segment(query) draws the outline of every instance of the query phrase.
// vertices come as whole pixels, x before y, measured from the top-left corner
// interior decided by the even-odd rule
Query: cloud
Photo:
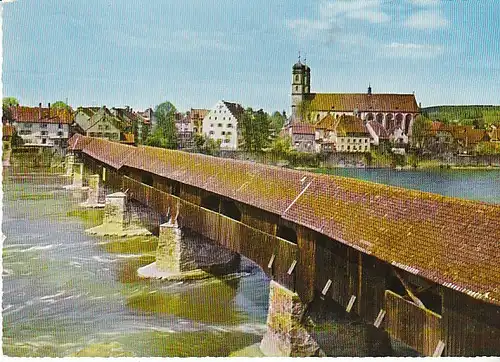
[[[409,2],[413,5],[421,7],[429,7],[438,6],[440,2],[439,0],[409,0]]]
[[[332,39],[333,35],[341,37],[344,35],[352,35],[358,32],[357,24],[379,24],[389,22],[390,18],[382,9],[382,0],[338,0],[336,1],[325,1],[321,2],[318,11],[319,14],[317,18],[305,18],[286,20],[286,26],[297,33],[301,37],[314,37],[318,35],[326,36],[323,39]],[[354,27],[354,31],[347,30]]]
[[[377,24],[387,22],[391,19],[381,8],[382,4],[380,0],[340,0],[338,1],[333,1],[323,2],[320,6],[320,12],[321,16],[331,20],[338,20],[344,18],[365,21]]]
[[[409,17],[404,23],[405,26],[412,29],[427,30],[433,30],[447,28],[449,25],[449,21],[444,17],[440,11],[436,9],[437,10],[422,10],[417,12]]]
[[[443,54],[443,48],[438,45],[425,44],[409,43],[405,43],[393,42],[384,46],[384,52],[386,56],[402,57],[403,58],[407,57],[410,58],[433,58]]]

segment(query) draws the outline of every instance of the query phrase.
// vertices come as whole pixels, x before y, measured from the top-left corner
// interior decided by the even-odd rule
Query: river
[[[224,278],[214,278],[198,281],[174,282],[139,280],[136,275],[137,268],[154,261],[155,238],[137,239],[102,239],[85,234],[84,229],[100,223],[102,212],[80,212],[77,207],[82,195],[64,191],[59,184],[48,185],[44,182],[12,180],[5,174],[2,230],[6,237],[3,248],[3,354],[10,356],[35,357],[96,356],[225,356],[260,341],[264,332],[268,303],[269,281],[263,272],[244,257],[240,271]],[[380,182],[491,202],[500,203],[499,172],[446,171],[433,173],[381,170],[343,170],[334,173]]]

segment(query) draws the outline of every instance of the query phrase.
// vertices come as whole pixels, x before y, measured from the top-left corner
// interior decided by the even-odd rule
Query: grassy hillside
[[[438,106],[422,108],[422,113],[426,116],[433,120],[438,120],[447,123],[454,123],[462,125],[473,125],[479,128],[484,128],[492,124],[500,125],[500,106],[488,105],[471,105],[449,106]]]

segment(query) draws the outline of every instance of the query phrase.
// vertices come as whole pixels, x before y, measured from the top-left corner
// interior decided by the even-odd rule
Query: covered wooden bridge
[[[131,197],[163,214],[178,215],[181,224],[254,261],[279,284],[297,293],[303,303],[307,304],[317,297],[331,298],[369,323],[375,323],[393,336],[425,355],[470,356],[500,354],[500,267],[499,259],[500,227],[500,206],[470,201],[339,177],[285,169],[259,164],[149,147],[133,147],[98,139],[76,135],[69,140],[70,147],[85,165],[87,172],[101,175],[104,182],[113,187],[126,190]]]

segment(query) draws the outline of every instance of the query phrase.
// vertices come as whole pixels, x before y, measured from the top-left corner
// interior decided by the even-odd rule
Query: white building
[[[69,130],[70,126],[73,122],[71,112],[63,109],[50,109],[50,103],[48,108],[42,108],[40,103],[39,108],[33,107],[28,107],[18,106],[13,108],[13,125],[16,129],[18,134],[23,140],[25,145],[32,146],[51,147],[56,146],[65,147],[67,141],[69,137]]]
[[[220,142],[221,149],[231,149],[236,150],[238,147],[238,122],[240,121],[244,111],[243,107],[236,103],[232,103],[221,100],[217,102],[203,119],[202,130],[206,136]]]

